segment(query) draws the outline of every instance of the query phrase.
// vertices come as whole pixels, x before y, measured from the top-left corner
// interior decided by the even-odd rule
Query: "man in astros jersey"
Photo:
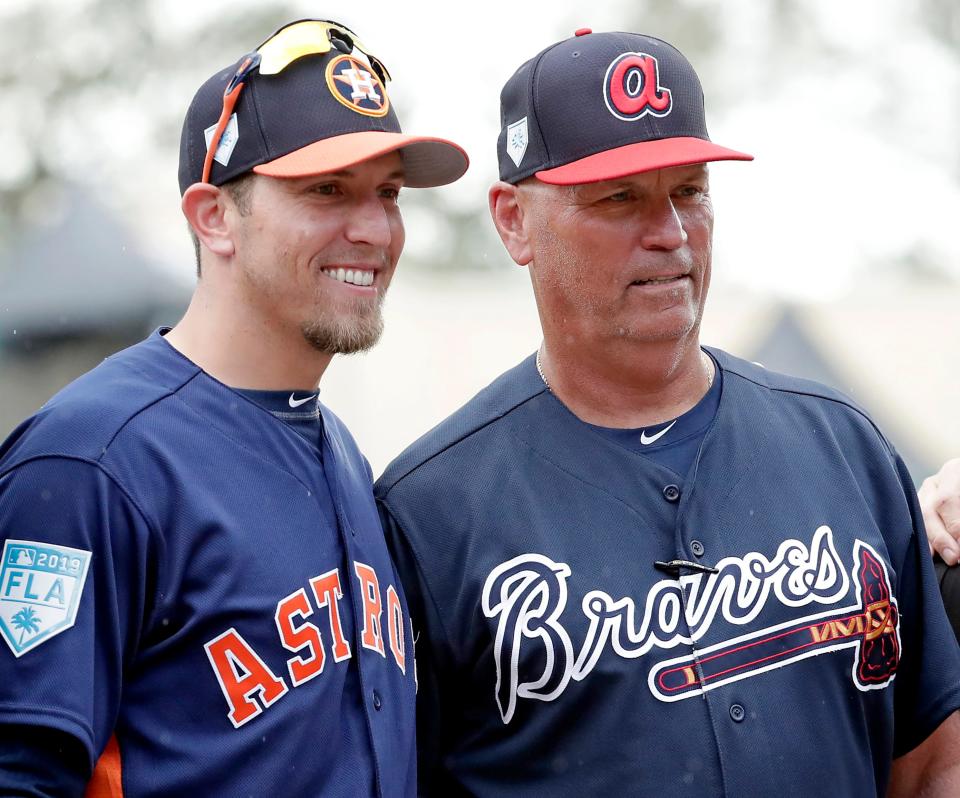
[[[64,389],[17,429],[0,448],[0,793],[24,795],[173,795],[410,796],[415,794],[413,645],[404,595],[384,543],[372,493],[370,469],[344,425],[317,398],[319,381],[334,355],[373,347],[382,328],[380,307],[403,248],[404,229],[396,197],[403,188],[450,184],[468,168],[464,151],[448,141],[402,134],[388,94],[386,68],[349,29],[335,22],[303,21],[291,24],[203,84],[188,109],[182,132],[179,175],[183,211],[196,242],[199,280],[184,319],[111,358]]]

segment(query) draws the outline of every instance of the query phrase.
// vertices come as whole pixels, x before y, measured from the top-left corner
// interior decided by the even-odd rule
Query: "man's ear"
[[[234,254],[235,248],[232,231],[226,215],[227,203],[225,195],[220,188],[206,183],[196,183],[188,187],[182,198],[182,211],[202,245],[215,254],[226,258]]]
[[[519,187],[499,180],[491,186],[488,197],[491,216],[503,243],[513,260],[520,266],[527,266],[532,261],[532,249],[528,240],[524,219],[524,210],[519,195]]]

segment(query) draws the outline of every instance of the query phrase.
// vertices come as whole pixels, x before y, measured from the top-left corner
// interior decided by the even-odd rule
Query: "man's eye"
[[[608,196],[607,201],[618,203],[628,201],[630,198],[630,192],[625,190],[624,191],[620,191]]]
[[[325,196],[332,196],[336,194],[338,190],[336,184],[322,184],[312,187],[312,192]]]
[[[386,199],[397,200],[400,194],[400,189],[393,187],[385,187],[380,191],[381,197]]]
[[[677,193],[683,197],[695,197],[700,196],[706,193],[703,189],[697,186],[689,185],[680,188]]]

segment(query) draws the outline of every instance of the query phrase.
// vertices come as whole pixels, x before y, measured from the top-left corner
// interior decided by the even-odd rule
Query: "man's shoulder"
[[[535,367],[535,357],[531,355],[516,366],[502,374],[451,415],[404,450],[387,468],[376,484],[376,495],[382,498],[400,482],[431,463],[444,454],[472,444],[478,434],[507,419],[513,411],[546,389]]]
[[[707,348],[723,369],[725,381],[736,382],[736,393],[743,416],[755,423],[766,412],[769,423],[786,424],[792,419],[797,425],[805,427],[829,427],[840,439],[866,446],[878,447],[888,455],[895,454],[892,446],[869,413],[848,395],[841,391],[811,379],[798,377],[768,369],[761,363],[747,361],[718,349]]]
[[[69,384],[51,398],[33,415],[20,424],[0,447],[0,462],[5,470],[17,464],[36,457],[66,457],[94,461],[100,459],[133,418],[156,406],[199,370],[187,361],[171,354],[172,349],[156,335],[113,355]]]
[[[839,405],[867,418],[867,413],[852,398],[841,391],[814,380],[771,370],[761,363],[748,361],[716,348],[707,347],[708,351],[714,356],[726,375],[734,375],[761,391],[765,390],[785,395],[791,395]]]

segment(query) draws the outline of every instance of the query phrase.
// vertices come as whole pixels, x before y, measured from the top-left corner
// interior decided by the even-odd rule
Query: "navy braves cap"
[[[673,166],[722,160],[752,160],[752,156],[711,143],[706,126],[702,87],[692,66],[677,49],[662,40],[639,34],[623,32],[596,33],[582,28],[571,38],[552,45],[522,65],[506,83],[501,93],[501,130],[497,141],[500,179],[514,184],[532,175],[545,183],[567,185],[595,182]]]
[[[442,138],[404,135],[385,86],[386,74],[382,68],[373,68],[360,50],[333,46],[326,52],[298,56],[274,74],[262,74],[255,68],[243,80],[244,85],[216,151],[208,183],[219,185],[249,171],[276,177],[299,177],[330,172],[397,150],[404,162],[405,184],[412,187],[432,187],[454,182],[465,172],[470,161],[462,147]],[[201,181],[208,143],[223,110],[225,89],[244,64],[245,57],[206,80],[194,96],[185,117],[180,140],[179,184],[182,195],[191,184]]]

